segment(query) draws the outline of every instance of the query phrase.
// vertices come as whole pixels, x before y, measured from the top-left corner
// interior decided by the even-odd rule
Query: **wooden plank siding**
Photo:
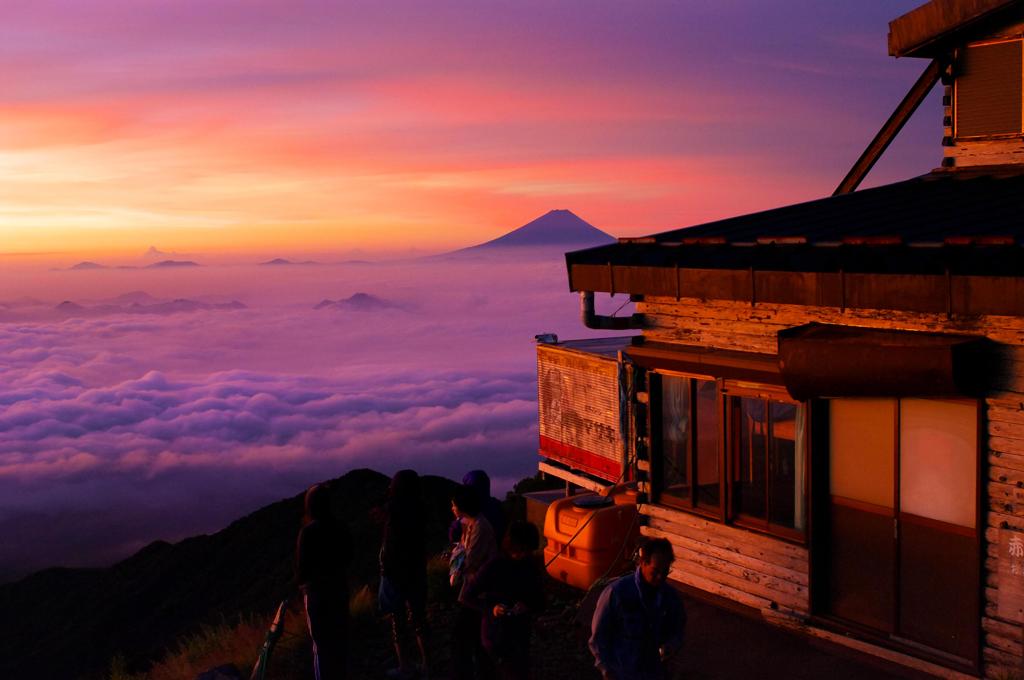
[[[771,304],[685,298],[648,297],[637,303],[637,312],[644,314],[646,340],[759,353],[777,353],[777,333],[783,329],[814,322],[880,329],[984,335],[995,343],[994,355],[995,373],[983,403],[985,443],[983,447],[985,484],[983,532],[983,612],[979,625],[982,631],[982,663],[985,677],[1016,677],[1024,666],[1024,624],[999,617],[999,529],[1024,530],[1024,318],[1009,316],[960,317],[955,315]],[[810,611],[807,576],[809,569],[807,549],[754,532],[706,520],[688,513],[648,504],[640,508],[647,521],[644,534],[669,538],[679,557],[672,577],[688,584],[764,611],[766,620],[782,625],[806,627]]]
[[[946,167],[953,167],[964,168],[976,166],[984,166],[1014,164],[1024,164],[1024,139],[1017,137],[1009,139],[979,140],[958,140],[943,148],[943,162]],[[952,128],[945,128],[951,132]]]
[[[772,538],[652,504],[641,505],[641,513],[647,517],[647,525],[640,529],[644,535],[668,539],[672,543],[677,560],[671,576],[679,581],[755,608],[777,610],[794,616],[805,617],[809,615],[808,579],[809,563],[807,550]]]

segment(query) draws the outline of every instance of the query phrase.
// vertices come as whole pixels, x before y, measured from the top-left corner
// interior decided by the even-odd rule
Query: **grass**
[[[376,595],[370,590],[369,586],[364,586],[350,596],[349,607],[350,627],[354,630],[359,630],[368,625],[376,621],[379,615],[377,610]]]
[[[107,680],[191,680],[201,673],[222,665],[233,664],[244,677],[248,677],[264,642],[272,616],[246,616],[234,622],[225,621],[201,626],[197,631],[180,639],[176,646],[146,672],[132,673],[124,656],[118,655],[110,663]],[[285,614],[284,633],[274,649],[267,677],[282,678],[306,677],[311,671],[309,645],[304,612],[300,601],[296,600]],[[350,596],[350,623],[353,631],[367,631],[375,628],[379,619],[375,595],[367,585]]]
[[[127,661],[123,655],[116,655],[111,661],[108,676],[109,680],[145,680],[145,674],[135,674],[130,672]]]
[[[441,554],[429,559],[427,563],[427,602],[454,602],[454,592],[449,583],[449,560]]]
[[[258,620],[252,617],[244,617],[233,625],[225,622],[214,625],[204,625],[196,632],[180,640],[177,647],[151,668],[145,676],[146,680],[179,680],[196,677],[200,673],[217,666],[233,664],[246,676],[251,668],[265,636],[268,622],[262,619]]]

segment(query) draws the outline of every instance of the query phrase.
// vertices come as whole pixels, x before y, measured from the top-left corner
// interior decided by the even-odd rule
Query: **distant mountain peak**
[[[173,251],[165,251],[161,250],[156,247],[151,245],[143,255],[144,258],[149,259],[171,258],[180,254]]]
[[[278,257],[273,259],[259,263],[259,265],[264,266],[300,265],[312,265],[317,264],[316,262],[311,260],[299,261],[293,261],[282,257]]]
[[[502,236],[479,245],[457,251],[461,253],[488,251],[507,248],[530,247],[544,247],[583,248],[615,242],[616,238],[590,224],[568,209],[554,209]]]
[[[195,267],[200,266],[196,262],[179,260],[163,260],[146,266],[149,268],[163,268],[186,267]]]
[[[69,268],[72,270],[79,270],[102,269],[107,268],[106,266],[92,261],[82,261]]]
[[[363,292],[357,292],[345,299],[336,300],[324,299],[312,308],[317,310],[324,309],[334,309],[350,311],[372,311],[386,309],[402,309],[402,306],[388,300]]]

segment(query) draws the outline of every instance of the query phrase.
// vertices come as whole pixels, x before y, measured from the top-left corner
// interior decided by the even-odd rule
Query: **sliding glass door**
[[[978,534],[978,403],[973,401],[910,399],[834,399],[829,402],[829,474],[828,597],[824,599],[831,615],[898,641],[923,646],[973,662],[978,654],[980,560]]]

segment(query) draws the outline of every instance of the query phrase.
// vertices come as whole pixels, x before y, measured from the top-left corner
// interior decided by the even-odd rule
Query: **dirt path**
[[[752,618],[684,596],[688,618],[686,640],[683,651],[670,664],[671,680],[744,680],[782,678],[796,680],[889,680],[925,677],[892,665],[861,655],[834,644],[813,640],[760,622]],[[582,593],[553,581],[548,581],[548,608],[536,621],[532,643],[533,679],[538,680],[598,679],[586,642],[588,635],[586,603],[580,608]],[[357,622],[352,631],[352,678],[371,680],[384,679],[386,669],[394,665],[389,626],[383,619],[370,618]],[[432,655],[430,679],[449,678],[451,654],[449,641],[456,610],[454,602],[441,602],[430,605],[431,637],[428,645]],[[308,662],[308,645],[307,641],[283,652],[276,671],[267,677],[284,679],[312,677]]]

